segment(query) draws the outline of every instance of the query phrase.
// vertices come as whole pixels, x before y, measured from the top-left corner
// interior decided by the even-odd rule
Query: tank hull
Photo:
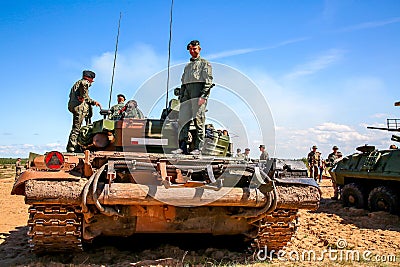
[[[80,250],[83,242],[89,242],[98,236],[128,236],[140,233],[204,233],[216,235],[242,235],[252,240],[254,246],[267,245],[272,249],[280,249],[289,242],[297,227],[297,213],[299,209],[314,210],[318,208],[320,197],[318,185],[312,179],[301,177],[275,177],[271,180],[266,173],[273,169],[271,162],[257,163],[240,162],[234,159],[199,157],[171,157],[166,155],[131,153],[116,155],[110,152],[87,153],[83,155],[65,155],[65,157],[76,157],[80,160],[67,160],[80,163],[57,172],[51,172],[40,169],[32,169],[23,173],[15,183],[12,193],[24,195],[26,203],[30,205],[29,233],[32,248],[36,253]],[[81,176],[76,175],[75,170],[81,170]],[[68,245],[64,246],[63,239]]]

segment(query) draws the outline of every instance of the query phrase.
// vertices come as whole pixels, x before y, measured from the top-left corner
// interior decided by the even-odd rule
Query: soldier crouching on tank
[[[89,88],[92,84],[95,77],[95,73],[93,71],[85,70],[83,72],[82,78],[75,83],[71,89],[69,96],[68,109],[73,115],[73,122],[71,131],[69,137],[68,143],[66,148],[68,152],[75,152],[77,145],[77,138],[83,121],[89,112],[90,105],[94,105],[101,108],[100,103],[94,100],[89,97]]]
[[[190,123],[193,119],[196,130],[196,134],[194,140],[194,148],[191,154],[200,154],[204,142],[205,128],[205,116],[207,101],[213,83],[212,68],[210,63],[206,60],[200,57],[201,46],[198,40],[193,40],[187,45],[187,49],[191,55],[190,62],[185,66],[181,81],[182,82],[180,96],[180,107],[178,125],[179,123],[179,149],[173,151],[174,154],[181,153],[188,154],[187,143],[188,143],[189,129]]]

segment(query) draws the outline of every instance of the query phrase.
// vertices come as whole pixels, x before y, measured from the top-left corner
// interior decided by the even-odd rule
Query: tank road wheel
[[[399,209],[398,204],[398,197],[396,193],[394,191],[389,188],[385,186],[381,186],[373,189],[370,193],[368,199],[368,205],[370,210],[373,211],[386,211],[394,214],[399,211],[397,210]]]
[[[30,246],[33,252],[40,254],[42,253],[82,251],[81,232],[82,218],[80,209],[72,206],[34,205],[29,208],[28,233]]]
[[[265,217],[261,222],[257,236],[254,240],[253,246],[259,249],[267,249],[268,253],[273,252],[272,249],[276,253],[285,246],[289,243],[292,237],[295,233],[297,228],[298,210],[285,210],[276,210]]]
[[[343,202],[343,206],[347,207],[364,208],[364,195],[363,191],[361,187],[355,183],[349,183],[351,184],[347,184],[343,187],[342,192],[341,198]]]

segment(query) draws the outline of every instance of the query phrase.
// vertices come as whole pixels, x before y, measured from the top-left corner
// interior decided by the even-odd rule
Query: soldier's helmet
[[[265,145],[260,145],[259,148],[265,148]]]
[[[336,145],[332,147],[332,150],[338,150],[338,147]]]
[[[93,79],[95,78],[95,73],[92,71],[88,70],[84,70],[82,74],[82,77],[87,77]]]
[[[312,149],[317,149],[317,147],[318,146],[314,145],[313,144]]]
[[[200,42],[197,40],[192,40],[192,41],[188,43],[187,48],[188,51],[190,47],[191,46],[196,46],[200,45]]]

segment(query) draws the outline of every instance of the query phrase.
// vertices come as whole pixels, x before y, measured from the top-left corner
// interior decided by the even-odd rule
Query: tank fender
[[[39,171],[27,170],[21,174],[15,182],[11,192],[12,195],[24,195],[25,193],[25,182],[31,180],[54,180],[77,181],[81,180],[79,176],[75,176],[69,173],[70,172],[60,171]]]
[[[276,178],[275,177],[274,182],[275,180],[277,185],[282,184],[289,184],[298,185],[313,186],[319,188],[319,186],[315,180],[314,179],[306,178]]]

